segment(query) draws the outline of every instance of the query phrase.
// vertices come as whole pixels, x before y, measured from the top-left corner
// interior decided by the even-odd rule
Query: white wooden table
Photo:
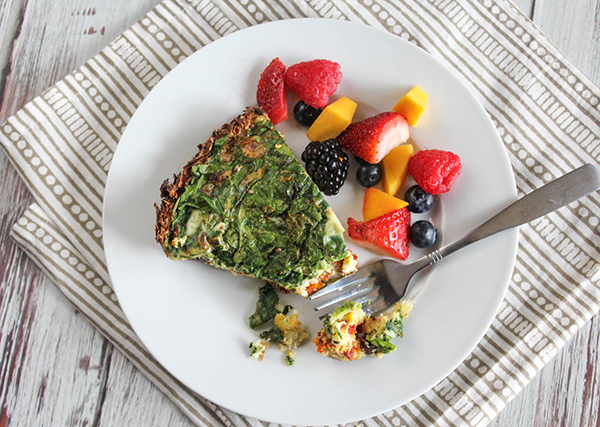
[[[191,422],[148,381],[83,318],[8,236],[10,228],[33,199],[0,149],[0,426],[192,426]],[[160,0],[123,1],[119,0],[0,0],[0,123],[49,86],[83,63],[157,4]],[[504,410],[490,426],[600,426],[600,316],[596,315]],[[600,85],[600,0],[517,0],[517,4],[574,63],[596,83]]]

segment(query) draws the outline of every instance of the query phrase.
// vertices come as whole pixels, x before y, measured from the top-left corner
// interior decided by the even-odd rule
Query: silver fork
[[[522,225],[579,199],[600,188],[600,173],[596,167],[590,164],[586,164],[519,199],[460,239],[436,250],[410,264],[403,264],[391,259],[384,259],[373,263],[344,278],[337,281],[309,297],[311,301],[355,285],[353,289],[316,307],[314,311],[320,311],[339,303],[361,296],[354,301],[363,304],[363,309],[367,315],[379,313],[400,300],[405,294],[410,281],[417,272],[438,262],[447,256],[471,244],[501,231]],[[329,312],[319,316],[322,320]]]

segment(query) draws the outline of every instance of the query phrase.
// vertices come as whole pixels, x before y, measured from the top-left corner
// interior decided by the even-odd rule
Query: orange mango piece
[[[385,192],[391,196],[395,196],[404,184],[406,180],[408,172],[408,164],[414,153],[414,147],[410,144],[406,144],[394,148],[387,154],[381,162],[382,172],[382,185]]]
[[[416,126],[419,119],[423,113],[428,99],[428,94],[422,90],[419,86],[415,86],[404,96],[397,103],[392,110],[403,115],[411,126]]]
[[[357,107],[356,103],[348,98],[342,97],[325,108],[307,131],[307,135],[310,141],[324,141],[336,137],[350,125]]]
[[[363,219],[365,222],[391,212],[402,208],[408,205],[408,203],[402,200],[392,196],[374,187],[370,187],[365,191],[363,210]]]

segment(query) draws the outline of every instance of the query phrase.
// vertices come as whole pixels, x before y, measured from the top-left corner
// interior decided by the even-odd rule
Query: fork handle
[[[600,188],[600,173],[597,167],[591,164],[586,164],[524,196],[458,240],[431,253],[422,260],[430,265],[468,245],[501,231],[522,225],[575,201]]]

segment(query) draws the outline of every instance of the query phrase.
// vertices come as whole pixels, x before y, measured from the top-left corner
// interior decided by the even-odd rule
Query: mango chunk
[[[394,148],[384,157],[381,163],[382,171],[382,185],[385,192],[391,196],[395,196],[404,184],[406,180],[408,172],[408,163],[414,153],[414,147],[410,144],[406,144]]]
[[[374,187],[369,187],[365,192],[363,208],[363,219],[365,222],[391,212],[402,208],[408,205],[408,203],[402,200],[392,196]]]
[[[325,108],[307,131],[307,135],[310,141],[324,141],[336,137],[350,125],[357,107],[356,103],[348,98],[342,97]]]
[[[419,86],[415,86],[404,96],[397,103],[392,110],[403,115],[411,126],[416,126],[419,119],[423,113],[427,102],[428,94],[422,90]]]

